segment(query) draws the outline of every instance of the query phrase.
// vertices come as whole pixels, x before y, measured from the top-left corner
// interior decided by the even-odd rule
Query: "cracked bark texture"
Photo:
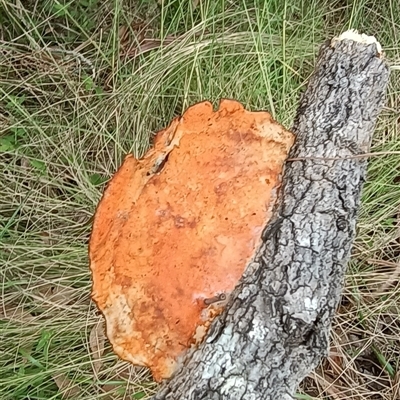
[[[285,169],[282,184],[273,217],[263,233],[263,242],[232,295],[223,314],[214,321],[204,342],[185,357],[180,368],[170,381],[163,385],[152,400],[223,400],[292,399],[299,383],[309,374],[328,353],[330,326],[339,301],[354,234],[362,187],[366,172],[367,160],[353,155],[368,151],[376,121],[383,102],[389,75],[389,68],[385,61],[377,55],[376,43],[367,45],[351,40],[327,42],[322,46],[314,73],[302,98],[292,130],[297,136]]]

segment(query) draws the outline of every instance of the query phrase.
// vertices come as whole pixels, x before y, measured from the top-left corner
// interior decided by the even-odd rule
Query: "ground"
[[[32,0],[22,1],[0,0],[0,258],[1,262],[0,331],[0,398],[6,400],[47,399],[148,399],[156,388],[147,371],[118,360],[103,335],[102,319],[90,298],[91,284],[87,253],[92,217],[106,183],[129,151],[140,157],[148,147],[153,134],[195,102],[208,99],[217,104],[220,98],[235,98],[251,110],[269,110],[280,123],[290,128],[300,96],[313,69],[320,44],[351,27],[377,37],[384,49],[392,70],[386,105],[380,116],[372,146],[379,155],[371,157],[355,241],[342,301],[333,327],[330,357],[300,386],[297,397],[301,399],[400,399],[400,154],[400,2],[393,0],[368,1],[258,0],[127,1],[117,0]]]

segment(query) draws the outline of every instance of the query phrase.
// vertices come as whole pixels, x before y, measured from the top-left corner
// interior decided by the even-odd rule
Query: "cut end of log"
[[[383,52],[382,51],[382,47],[375,37],[373,36],[369,36],[365,34],[359,34],[357,30],[355,29],[351,29],[342,33],[339,37],[335,37],[332,41],[332,45],[339,41],[346,40],[351,40],[367,45],[375,43],[377,48],[378,56],[381,56]]]

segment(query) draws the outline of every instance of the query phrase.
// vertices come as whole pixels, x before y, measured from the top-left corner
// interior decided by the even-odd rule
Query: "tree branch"
[[[263,233],[263,243],[232,295],[223,314],[214,321],[204,343],[187,355],[175,376],[160,389],[154,400],[172,399],[177,400],[228,400],[291,399],[299,384],[328,352],[330,326],[339,301],[354,234],[362,187],[365,177],[367,162],[363,157],[350,157],[368,152],[376,121],[383,102],[390,69],[377,52],[377,43],[367,44],[348,39],[329,42],[322,46],[314,73],[302,98],[292,130],[296,135],[296,142],[291,151],[290,160],[286,165],[282,184],[273,217]]]

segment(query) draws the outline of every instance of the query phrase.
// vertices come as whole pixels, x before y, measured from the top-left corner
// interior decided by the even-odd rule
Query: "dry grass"
[[[299,96],[313,67],[318,47],[325,39],[352,26],[376,35],[386,50],[393,69],[386,108],[381,114],[372,151],[400,151],[399,127],[400,5],[394,1],[302,1],[173,1],[169,2],[102,0],[58,1],[52,0],[0,1],[0,258],[1,262],[0,347],[0,399],[146,399],[156,389],[148,373],[117,360],[103,334],[101,318],[90,300],[90,277],[87,259],[87,246],[92,216],[105,184],[128,151],[141,155],[148,146],[152,134],[189,105],[203,99],[236,98],[251,109],[268,109],[286,126],[291,126]],[[399,275],[400,255],[400,160],[397,154],[371,158],[354,249],[343,298],[333,329],[331,357],[301,385],[299,399],[400,399],[400,360]]]

